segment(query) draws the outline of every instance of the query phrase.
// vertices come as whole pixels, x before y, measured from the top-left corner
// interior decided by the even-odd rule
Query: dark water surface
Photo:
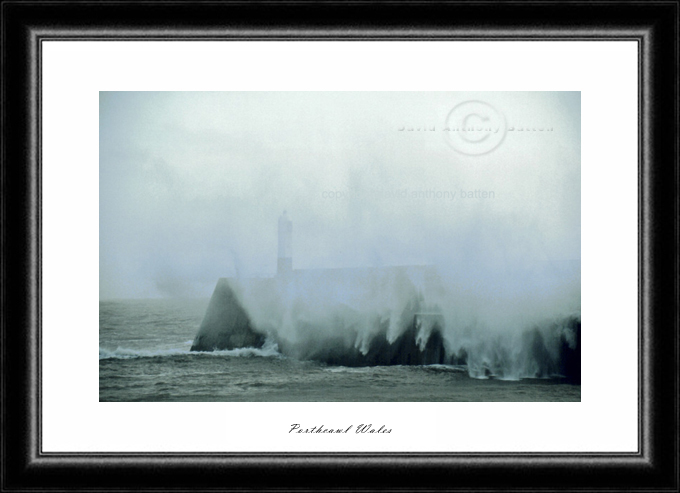
[[[133,300],[100,302],[99,375],[100,401],[255,401],[259,402],[350,401],[360,402],[393,401],[411,402],[454,401],[476,402],[483,401],[580,401],[580,385],[571,385],[548,379],[528,379],[516,381],[469,378],[464,366],[431,365],[427,366],[337,367],[309,361],[299,361],[281,356],[275,346],[267,345],[262,349],[245,349],[199,353],[189,351],[208,304],[206,300]]]

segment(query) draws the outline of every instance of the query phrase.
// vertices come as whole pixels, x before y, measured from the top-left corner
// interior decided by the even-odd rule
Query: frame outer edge
[[[4,398],[2,408],[3,432],[2,489],[42,487],[49,478],[63,482],[78,464],[87,465],[88,475],[103,467],[120,471],[127,469],[178,467],[173,457],[166,455],[139,460],[132,455],[121,457],[113,465],[106,457],[95,455],[90,460],[66,454],[60,458],[43,455],[40,450],[40,381],[41,251],[41,223],[40,88],[41,80],[40,37],[34,27],[13,25],[11,29],[23,29],[26,59],[21,63],[21,49],[7,50],[7,3],[2,4],[3,46],[3,107],[2,234],[3,374],[2,379],[3,397],[7,397],[7,373],[17,374],[16,366],[23,367],[25,386],[22,397],[11,392],[13,401],[9,406]],[[678,359],[677,339],[678,329],[678,229],[677,102],[677,79],[670,89],[663,91],[659,79],[660,64],[668,61],[658,59],[659,42],[655,30],[649,29],[641,46],[642,75],[640,125],[643,135],[640,157],[648,167],[642,169],[640,189],[640,286],[649,293],[660,277],[668,278],[659,270],[667,256],[641,258],[655,243],[652,237],[660,227],[668,227],[672,218],[664,219],[655,193],[663,183],[657,170],[649,169],[657,156],[654,151],[669,138],[659,134],[657,116],[662,116],[660,96],[671,92],[674,99],[674,180],[665,187],[675,187],[675,192],[663,204],[671,206],[676,220],[672,226],[674,245],[661,253],[675,253],[672,288],[660,301],[675,303],[673,313],[674,343],[669,350],[674,354],[674,360],[659,363],[655,357],[659,353],[652,342],[660,340],[659,296],[640,304],[642,332],[640,367],[642,391],[641,460],[624,460],[630,468],[654,483],[647,486],[678,491],[677,461]],[[668,440],[661,439],[661,428],[669,413],[656,413],[663,388],[675,391],[675,420],[670,438],[674,454],[664,457],[670,450]],[[17,88],[16,77],[7,78],[8,66],[16,71],[20,66],[28,83],[23,88],[23,101],[9,101],[6,80],[13,80],[12,89]],[[13,231],[20,231],[22,219],[27,224],[25,237],[12,239],[13,251],[9,250],[6,224],[13,224]],[[23,277],[28,284],[23,292],[9,292],[7,280]],[[188,461],[181,468],[216,467],[210,459]],[[669,368],[676,371],[674,380],[662,387],[658,379],[669,376],[660,374]],[[260,462],[245,457],[232,463],[236,469],[245,465],[256,467]],[[342,473],[345,466],[362,462],[359,458],[334,465],[333,474]],[[30,330],[22,331],[11,327],[21,320],[19,312],[23,312]],[[675,7],[674,49],[677,77],[677,3]],[[290,469],[292,465],[283,462],[270,471]],[[20,350],[8,351],[8,342],[12,345],[24,342]],[[300,466],[308,470],[310,464],[301,457]],[[24,176],[21,172],[20,159],[27,165]],[[320,460],[318,467],[336,462]],[[25,141],[16,136],[25,130]],[[469,459],[465,458],[459,462],[463,467]],[[28,416],[20,414],[23,405]],[[7,125],[10,115],[13,128]],[[590,466],[598,469],[597,460]],[[222,473],[228,472],[228,468],[220,468]],[[428,469],[436,466],[436,459]]]

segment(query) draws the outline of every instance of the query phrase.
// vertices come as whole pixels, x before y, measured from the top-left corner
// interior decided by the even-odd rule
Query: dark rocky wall
[[[293,342],[272,335],[282,354],[302,360],[315,360],[331,365],[354,366],[449,364],[468,365],[469,355],[480,353],[487,355],[482,369],[489,375],[504,378],[506,371],[517,367],[517,360],[522,364],[520,373],[524,376],[543,377],[562,376],[567,383],[581,384],[580,318],[574,317],[527,330],[522,336],[518,355],[513,355],[503,340],[486,341],[482,347],[460,347],[455,354],[448,349],[443,336],[444,318],[426,309],[417,295],[404,309],[399,319],[400,335],[390,342],[388,336],[389,321],[377,319],[372,338],[358,345],[359,335],[351,326],[356,313],[338,312],[327,321],[317,321],[330,331],[299,320],[297,328],[299,337]],[[219,279],[192,347],[191,351],[207,351],[251,347],[262,348],[266,337],[255,328],[227,279]],[[431,326],[425,344],[419,344],[419,324],[427,317]]]
[[[375,334],[368,344],[368,348],[363,353],[354,343],[357,333],[347,332],[345,336],[325,337],[311,337],[295,344],[290,344],[285,341],[279,341],[279,348],[283,354],[305,360],[312,360],[334,365],[351,367],[364,366],[393,365],[412,365],[443,364],[447,362],[444,340],[439,326],[434,326],[422,350],[417,340],[418,332],[414,319],[406,330],[393,341],[389,343],[387,336],[388,323],[382,324],[379,332]]]
[[[239,302],[227,279],[219,279],[212,296],[202,323],[191,347],[191,351],[207,351],[231,349],[245,347],[261,347],[264,343],[265,337],[253,330],[249,317]]]

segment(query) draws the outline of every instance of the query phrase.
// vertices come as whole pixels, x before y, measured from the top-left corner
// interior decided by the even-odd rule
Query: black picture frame
[[[678,39],[679,2],[405,2],[401,3],[325,2],[93,2],[2,1],[2,491],[53,490],[259,490],[263,489],[340,490],[641,490],[678,491],[678,395],[678,277]],[[117,454],[43,453],[40,448],[41,330],[41,42],[47,39],[88,40],[353,40],[636,40],[639,44],[639,343],[639,450],[635,453],[514,453],[510,454],[412,453],[254,453],[240,454],[121,453]]]

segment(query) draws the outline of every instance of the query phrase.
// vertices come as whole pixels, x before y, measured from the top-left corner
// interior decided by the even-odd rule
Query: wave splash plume
[[[464,365],[471,377],[509,379],[560,377],[569,383],[580,383],[580,282],[563,283],[553,289],[514,296],[484,296],[462,290],[434,267],[395,267],[391,268],[292,271],[271,279],[220,279],[190,351],[231,351],[246,347],[261,348],[271,340],[286,357],[348,367],[387,365]]]
[[[186,356],[198,356],[203,355],[213,357],[282,357],[275,343],[268,342],[260,348],[250,347],[237,348],[229,350],[221,350],[194,352],[190,351],[188,347],[180,348],[158,349],[135,349],[118,347],[114,351],[99,346],[99,360],[118,359],[159,358]]]

